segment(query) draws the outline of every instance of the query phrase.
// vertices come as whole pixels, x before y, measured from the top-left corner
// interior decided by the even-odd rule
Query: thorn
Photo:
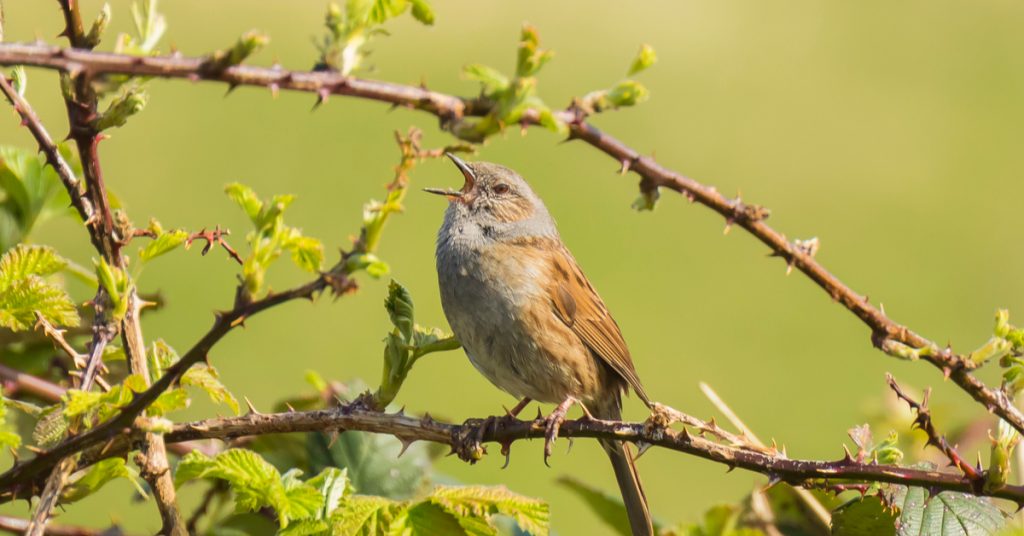
[[[723,230],[723,235],[728,235],[734,222],[733,218],[728,218],[726,222],[726,224]]]
[[[843,461],[849,463],[853,463],[854,459],[852,454],[847,446],[848,445],[843,444],[844,453],[844,457]]]
[[[290,413],[293,413],[297,411],[295,409],[290,403],[286,402],[285,401],[285,405],[288,409]]]
[[[257,410],[254,405],[251,401],[247,396],[243,396],[244,399],[248,407],[249,411],[250,414],[261,415],[263,414]]]
[[[572,437],[568,437],[567,440],[568,440],[568,444],[566,452],[567,455],[571,453],[572,448],[574,444],[574,438]]]
[[[636,443],[637,448],[637,452],[634,456],[634,461],[638,459],[651,448],[652,445],[653,444],[641,441]]]
[[[543,420],[544,418],[540,408],[538,405],[537,412],[537,418],[536,416],[535,420]]]
[[[786,272],[786,276],[790,276],[792,272],[794,267],[794,263],[791,259],[791,261],[787,263]]]
[[[631,166],[631,161],[627,159],[623,159],[620,163],[620,167],[619,174],[624,176],[630,170]]]
[[[339,433],[337,429],[333,429],[327,432],[329,439],[329,443],[327,448],[330,449],[335,443],[339,437]]]
[[[402,444],[400,451],[396,457],[401,458],[402,456],[407,450],[417,439],[398,438]]]
[[[269,87],[271,93],[272,99],[277,99],[279,95],[280,89],[280,88],[279,84],[275,83],[271,83],[268,87]]]

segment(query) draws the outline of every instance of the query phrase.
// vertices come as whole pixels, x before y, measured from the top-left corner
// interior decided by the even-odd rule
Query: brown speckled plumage
[[[641,384],[620,330],[600,297],[561,240],[554,223],[542,201],[518,174],[502,166],[480,162],[467,164],[453,157],[467,179],[461,190],[427,190],[447,196],[451,200],[439,233],[436,254],[442,305],[451,326],[474,366],[495,385],[514,396],[560,405],[549,419],[553,439],[560,417],[574,400],[599,418],[620,419],[622,392],[631,387],[647,405],[650,401]],[[617,477],[635,535],[652,535],[650,516],[630,451],[619,442],[603,441]]]

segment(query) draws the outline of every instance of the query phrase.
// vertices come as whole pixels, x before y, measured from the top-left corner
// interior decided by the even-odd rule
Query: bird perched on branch
[[[631,387],[646,404],[651,404],[639,380],[619,327],[565,245],[546,207],[522,177],[504,166],[481,162],[468,163],[448,153],[466,180],[460,190],[426,188],[427,192],[445,196],[450,202],[437,238],[436,261],[442,305],[450,325],[474,366],[496,386],[522,400],[512,412],[513,416],[532,400],[558,405],[546,419],[545,462],[570,407],[577,403],[597,418],[620,420],[622,392]],[[630,448],[618,441],[600,440],[610,458],[635,536],[653,535],[651,518]]]

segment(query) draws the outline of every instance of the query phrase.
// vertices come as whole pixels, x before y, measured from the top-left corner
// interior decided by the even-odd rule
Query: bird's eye
[[[510,189],[508,185],[500,183],[493,187],[493,192],[498,195],[503,195],[509,192]]]

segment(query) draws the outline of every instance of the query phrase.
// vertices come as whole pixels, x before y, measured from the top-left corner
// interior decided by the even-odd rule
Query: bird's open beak
[[[462,160],[453,154],[446,152],[445,155],[457,166],[464,176],[465,182],[461,190],[444,189],[434,188],[425,188],[422,190],[429,193],[446,196],[449,200],[460,199],[466,194],[471,191],[476,181],[473,170]]]

